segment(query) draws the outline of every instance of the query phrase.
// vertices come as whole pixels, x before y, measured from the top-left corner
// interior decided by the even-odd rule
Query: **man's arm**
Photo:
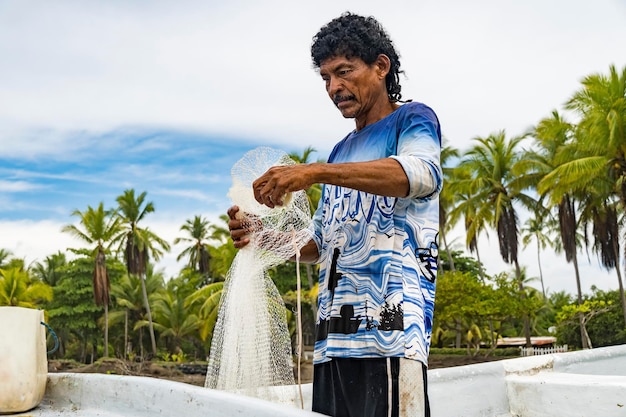
[[[401,165],[397,160],[390,158],[384,158],[365,162],[339,163],[314,163],[272,167],[253,183],[254,194],[257,201],[270,207],[281,205],[285,194],[291,192],[306,189],[315,183],[329,184],[358,190],[378,195],[392,197],[406,197],[409,192],[409,181]]]

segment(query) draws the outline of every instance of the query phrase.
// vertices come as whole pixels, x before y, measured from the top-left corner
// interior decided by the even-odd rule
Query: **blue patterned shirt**
[[[402,198],[384,197],[333,185],[324,185],[320,202],[314,217],[315,239],[320,255],[320,273],[314,363],[321,363],[333,357],[367,358],[380,357],[406,357],[427,363],[432,325],[437,268],[439,215],[438,196],[443,183],[440,165],[441,134],[438,119],[434,112],[424,104],[411,102],[403,105],[381,120],[351,133],[335,146],[329,158],[328,163],[369,161],[389,157],[396,159],[405,171],[410,185],[409,196]]]

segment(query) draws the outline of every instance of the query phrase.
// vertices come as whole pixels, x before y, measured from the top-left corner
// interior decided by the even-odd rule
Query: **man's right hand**
[[[261,223],[256,216],[247,214],[241,211],[239,207],[235,205],[229,208],[227,212],[229,219],[228,225],[233,243],[236,249],[241,249],[250,243],[249,234],[260,231],[263,227]]]

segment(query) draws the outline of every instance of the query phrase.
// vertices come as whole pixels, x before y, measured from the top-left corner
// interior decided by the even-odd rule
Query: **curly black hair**
[[[380,23],[374,17],[365,17],[347,12],[334,19],[320,29],[318,33],[314,36],[311,48],[311,55],[315,69],[319,68],[322,62],[328,58],[339,56],[354,57],[360,58],[368,65],[372,65],[380,54],[386,55],[391,60],[391,68],[386,77],[386,85],[389,98],[391,102],[401,101],[401,87],[399,83],[399,75],[405,71],[400,70],[399,56],[394,47],[392,41]]]

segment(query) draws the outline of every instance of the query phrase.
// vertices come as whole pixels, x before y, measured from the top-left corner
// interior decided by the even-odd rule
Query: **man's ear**
[[[384,79],[390,71],[391,66],[391,62],[388,56],[384,54],[379,54],[374,63],[378,75],[380,79]]]

